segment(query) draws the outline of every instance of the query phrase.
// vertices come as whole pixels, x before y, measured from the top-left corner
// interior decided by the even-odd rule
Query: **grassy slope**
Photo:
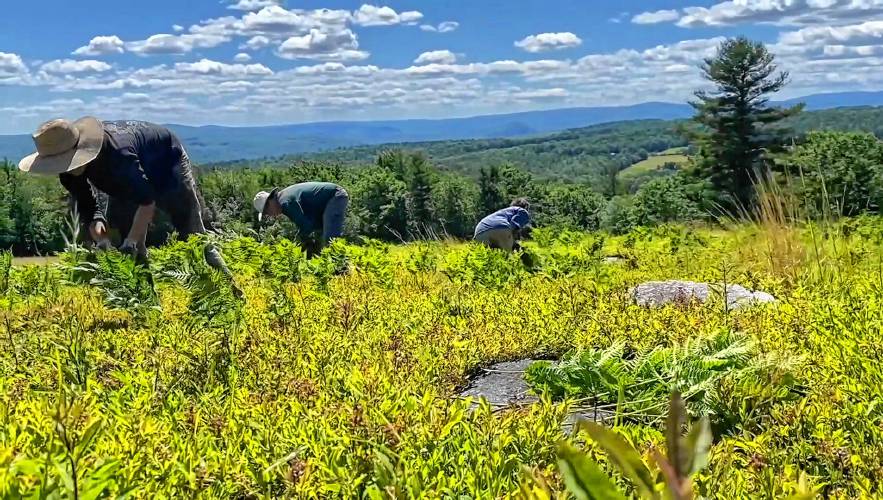
[[[662,152],[650,156],[646,159],[636,163],[620,172],[620,177],[625,178],[634,177],[655,171],[670,163],[678,165],[683,165],[690,161],[688,157],[682,154],[666,154],[666,152]],[[676,151],[682,148],[671,148]]]
[[[770,404],[747,408],[741,398],[723,399],[745,428],[715,440],[710,467],[698,477],[697,489],[706,497],[743,498],[787,497],[795,492],[802,473],[829,498],[850,498],[881,493],[878,482],[883,465],[883,375],[878,331],[883,327],[883,300],[877,259],[883,222],[874,218],[812,243],[811,233],[775,227],[765,230],[747,226],[730,232],[668,227],[605,241],[605,252],[625,255],[625,262],[606,266],[591,250],[597,236],[583,235],[569,245],[531,246],[552,274],[526,275],[517,260],[469,246],[439,244],[386,247],[341,247],[305,269],[291,246],[262,247],[242,239],[223,248],[246,294],[245,308],[228,301],[220,316],[189,312],[188,307],[205,307],[178,284],[160,287],[161,312],[145,310],[139,319],[123,311],[107,310],[94,286],[66,286],[22,270],[13,272],[0,359],[0,497],[30,496],[43,484],[65,487],[59,472],[67,466],[60,433],[79,439],[95,423],[95,440],[83,446],[78,464],[82,485],[104,484],[112,495],[132,487],[136,497],[358,497],[384,490],[395,496],[500,498],[517,492],[522,465],[545,477],[553,489],[562,489],[554,453],[556,441],[570,438],[562,431],[563,408],[549,405],[499,411],[451,399],[479,367],[529,356],[551,356],[584,346],[604,348],[617,341],[648,350],[733,328],[750,336],[775,366],[791,364],[804,391],[788,396],[769,392]],[[774,293],[782,304],[728,315],[719,306],[640,309],[627,300],[625,290],[639,282],[673,278],[733,282]],[[178,269],[202,252],[180,245],[155,251],[154,264]],[[642,448],[661,444],[661,435],[652,428],[627,424],[619,429]],[[333,278],[323,270],[348,254],[355,272]],[[309,273],[297,284],[280,279],[297,268]],[[776,386],[761,382],[743,389],[762,395]]]

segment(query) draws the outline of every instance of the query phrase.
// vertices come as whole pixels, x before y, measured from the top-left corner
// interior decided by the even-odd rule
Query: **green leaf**
[[[642,497],[655,499],[659,497],[655,490],[655,483],[653,476],[641,457],[639,452],[617,433],[596,423],[583,420],[579,422],[579,427],[586,431],[591,437],[596,442],[607,452],[609,457],[617,466],[623,474],[631,480]]]
[[[587,456],[567,443],[563,442],[558,445],[558,464],[568,491],[579,500],[625,500],[626,498],[619,490],[607,474],[603,472],[599,466]]]
[[[671,396],[666,429],[667,451],[667,456],[668,462],[672,465],[675,474],[679,479],[684,478],[687,474],[691,460],[690,454],[690,450],[684,449],[683,438],[681,434],[681,430],[684,424],[686,416],[685,404],[679,392],[674,392]]]
[[[692,475],[700,471],[708,465],[708,456],[712,443],[713,438],[710,425],[708,418],[702,418],[693,426],[688,435],[686,441],[686,446],[690,453],[690,464],[687,473]]]
[[[92,442],[96,437],[102,428],[103,422],[99,419],[97,419],[86,429],[76,446],[73,455],[75,460],[79,460],[85,454]]]

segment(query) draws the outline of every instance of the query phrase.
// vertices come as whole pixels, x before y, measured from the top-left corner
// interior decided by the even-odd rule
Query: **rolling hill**
[[[503,138],[523,138],[605,123],[648,119],[669,120],[689,117],[693,113],[688,104],[649,102],[630,106],[593,107],[558,109],[509,114],[430,120],[414,120],[327,122],[259,127],[238,127],[169,125],[181,136],[194,160],[199,163],[212,163],[240,159],[252,159],[312,153],[362,145],[457,140]],[[812,95],[783,102],[787,104],[804,101],[811,110],[842,106],[883,105],[883,92],[851,92],[844,93]],[[0,157],[15,160],[31,152],[33,147],[30,135],[0,135]]]

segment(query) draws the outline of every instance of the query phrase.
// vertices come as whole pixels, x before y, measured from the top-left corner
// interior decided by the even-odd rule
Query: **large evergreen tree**
[[[783,88],[788,83],[788,72],[779,72],[774,62],[775,56],[768,51],[764,44],[740,37],[724,41],[720,46],[715,57],[706,59],[702,66],[703,76],[714,85],[714,90],[696,92],[697,101],[690,104],[697,110],[694,118],[703,128],[697,134],[701,152],[697,171],[723,195],[722,202],[727,209],[752,207],[754,195],[754,185],[763,173],[766,153],[782,146],[786,130],[777,124],[784,119],[801,111],[803,104],[785,109],[769,105],[769,97]]]

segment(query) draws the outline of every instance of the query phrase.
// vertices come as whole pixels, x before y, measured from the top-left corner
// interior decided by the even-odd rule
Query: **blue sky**
[[[618,105],[649,101],[685,101],[702,82],[696,66],[726,37],[742,34],[767,42],[794,80],[784,97],[830,91],[883,89],[883,0],[594,1],[590,0],[392,0],[372,2],[342,0],[154,0],[150,2],[44,0],[37,2],[9,2],[0,21],[0,133],[25,133],[45,119],[93,114],[101,118],[135,118],[189,124],[255,125],[348,119],[430,118],[576,106]]]

